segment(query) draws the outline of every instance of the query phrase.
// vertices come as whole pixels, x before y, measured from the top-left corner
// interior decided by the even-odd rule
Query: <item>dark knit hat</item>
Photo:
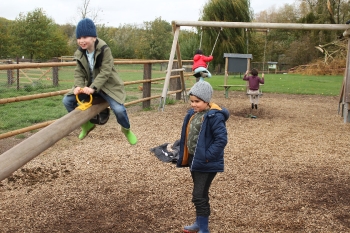
[[[87,36],[93,37],[97,37],[96,28],[94,23],[91,19],[87,18],[83,18],[85,19],[80,20],[78,24],[77,23],[76,32],[76,38],[85,37],[89,37]]]
[[[212,86],[208,82],[199,80],[201,81],[196,82],[190,90],[188,94],[193,95],[199,98],[205,102],[209,103],[211,101],[213,90]]]

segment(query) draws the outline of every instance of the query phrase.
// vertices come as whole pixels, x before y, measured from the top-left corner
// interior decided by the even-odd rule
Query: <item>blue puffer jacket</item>
[[[200,172],[224,172],[224,149],[227,143],[227,135],[226,122],[229,117],[229,113],[227,109],[219,107],[217,104],[211,103],[211,108],[207,114],[205,114],[199,135],[196,148],[190,170]],[[187,127],[190,119],[195,113],[193,109],[190,109],[184,119],[181,133],[180,146],[179,158],[177,162],[177,167],[184,167],[188,166],[188,150],[186,144],[187,132]]]

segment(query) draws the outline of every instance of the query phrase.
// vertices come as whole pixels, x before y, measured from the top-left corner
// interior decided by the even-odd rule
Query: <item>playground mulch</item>
[[[179,138],[183,117],[189,107],[188,103],[179,102],[174,105],[165,106],[164,112],[153,111],[140,111],[135,107],[128,110],[133,130],[139,138],[138,145],[132,146],[127,143],[113,117],[106,125],[96,127],[83,141],[78,140],[79,129],[74,131],[25,165],[8,178],[0,182],[0,232],[167,232],[171,233],[182,232],[183,225],[192,223],[195,216],[194,208],[191,202],[192,182],[187,168],[176,168],[174,164],[161,162],[149,150],[164,143],[173,143]],[[303,95],[285,95],[264,93],[258,110],[251,110],[248,97],[243,92],[230,92],[228,99],[224,98],[223,91],[215,91],[213,101],[230,110],[231,115],[227,123],[229,141],[225,151],[225,172],[217,175],[210,190],[210,201],[211,205],[210,228],[213,233],[252,232],[350,232],[350,126],[338,113],[338,97]],[[0,153],[6,151],[10,145],[18,143],[17,139],[10,138],[0,140]],[[249,118],[250,113],[257,118]]]

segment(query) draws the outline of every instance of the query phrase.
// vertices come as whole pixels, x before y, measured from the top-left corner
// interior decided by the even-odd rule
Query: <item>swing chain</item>
[[[212,55],[215,47],[220,34],[223,29],[222,26],[216,38],[216,40],[213,47],[212,51],[210,55]]]
[[[269,29],[266,29],[265,40],[264,52],[263,57],[263,73],[265,69],[265,58],[266,54],[267,40],[267,34],[269,31]]]
[[[201,29],[200,42],[199,49],[201,49],[202,40],[203,32],[202,26]]]

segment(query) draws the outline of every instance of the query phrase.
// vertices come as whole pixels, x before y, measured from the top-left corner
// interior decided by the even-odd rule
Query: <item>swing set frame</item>
[[[168,91],[169,83],[175,56],[176,53],[178,68],[183,69],[182,62],[179,42],[178,40],[181,26],[200,27],[208,27],[229,28],[244,28],[263,29],[267,30],[276,29],[305,30],[330,30],[335,31],[344,30],[343,36],[348,39],[348,43],[346,67],[342,86],[340,94],[339,107],[342,106],[342,117],[344,117],[344,123],[350,122],[350,67],[350,24],[312,24],[290,23],[268,23],[246,22],[230,22],[208,21],[172,21],[173,32],[174,36],[169,59],[166,76],[162,93],[160,98],[159,111],[164,111],[165,104]],[[180,71],[181,90],[184,101],[187,101],[187,96],[184,77],[184,72]]]

